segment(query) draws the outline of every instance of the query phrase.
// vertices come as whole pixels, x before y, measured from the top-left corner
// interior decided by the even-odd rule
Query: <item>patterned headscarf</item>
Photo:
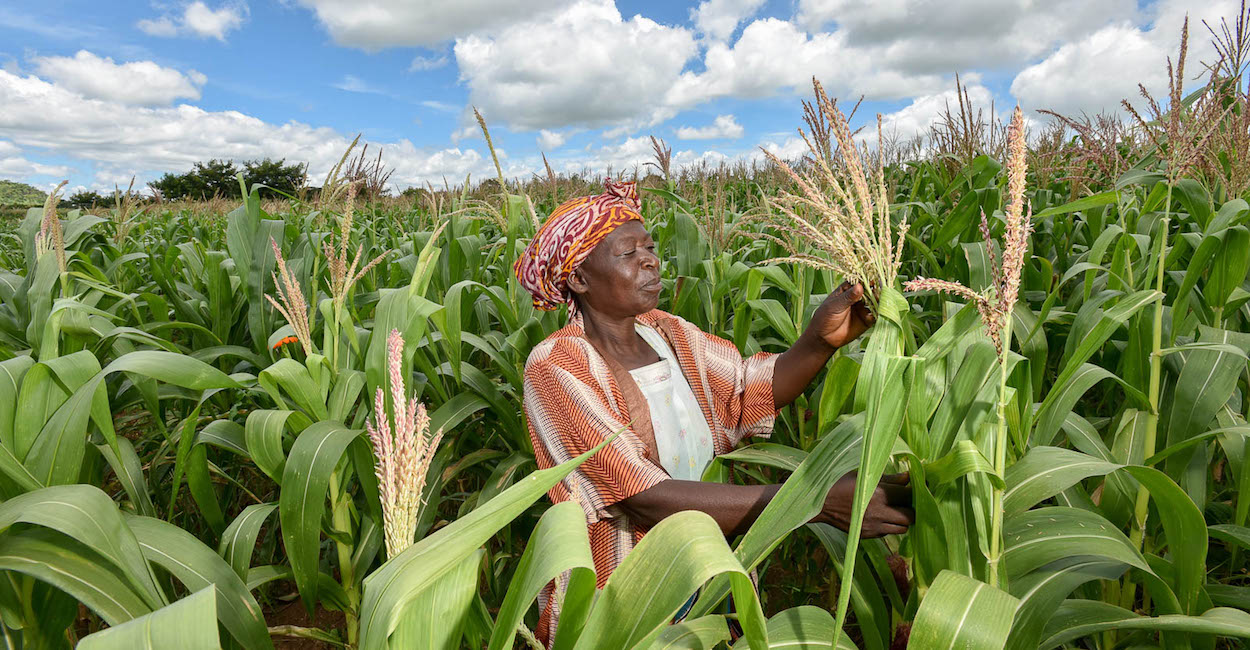
[[[642,220],[636,184],[631,182],[616,182],[609,179],[604,182],[607,191],[603,194],[572,199],[557,207],[538,231],[529,245],[516,262],[514,270],[522,286],[532,294],[534,307],[543,310],[555,310],[562,304],[568,304],[572,314],[577,308],[567,281],[572,273],[604,238],[619,226],[631,220]]]

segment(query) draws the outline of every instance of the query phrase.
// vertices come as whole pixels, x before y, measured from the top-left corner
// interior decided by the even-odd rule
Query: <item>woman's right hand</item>
[[[864,539],[878,538],[887,535],[905,533],[915,520],[915,514],[911,506],[911,490],[907,473],[883,476],[869,500],[865,513],[860,535]],[[829,524],[845,531],[850,527],[853,501],[857,474],[853,472],[838,480],[830,489],[821,512],[812,522]]]

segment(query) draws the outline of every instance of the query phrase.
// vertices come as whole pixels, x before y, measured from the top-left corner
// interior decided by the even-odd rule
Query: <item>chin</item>
[[[644,296],[637,306],[635,315],[639,315],[647,313],[657,308],[659,303],[659,294],[656,294],[654,297]]]

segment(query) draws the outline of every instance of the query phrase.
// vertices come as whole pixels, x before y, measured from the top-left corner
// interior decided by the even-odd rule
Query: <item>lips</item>
[[[644,290],[659,290],[661,287],[661,281],[658,277],[653,280],[644,284],[641,288]]]

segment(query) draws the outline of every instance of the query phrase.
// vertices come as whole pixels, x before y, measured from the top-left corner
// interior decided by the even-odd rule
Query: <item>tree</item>
[[[115,202],[113,196],[105,196],[95,191],[81,190],[76,192],[62,203],[71,208],[84,209],[88,209],[99,206],[99,207],[112,206]]]
[[[196,162],[191,171],[183,174],[166,173],[160,179],[149,183],[149,187],[156,191],[166,200],[190,199],[195,200],[206,200],[216,196],[240,198],[240,188],[236,176],[241,170],[248,185],[259,184],[267,186],[261,190],[262,196],[269,197],[281,196],[277,193],[294,194],[305,182],[305,166],[298,164],[285,164],[285,158],[275,161],[269,158],[257,161],[244,161],[242,170],[232,161],[212,159],[206,162]]]
[[[260,183],[267,187],[261,190],[262,196],[276,196],[278,192],[293,196],[306,181],[305,166],[299,164],[285,165],[285,159],[274,161],[269,158],[259,161],[249,161],[244,164],[244,176],[249,186]]]

